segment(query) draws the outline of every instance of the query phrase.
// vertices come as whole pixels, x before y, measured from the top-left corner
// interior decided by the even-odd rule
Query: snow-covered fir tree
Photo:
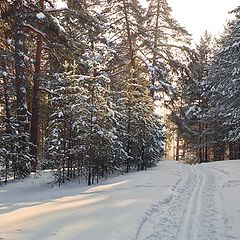
[[[240,63],[239,59],[240,25],[240,10],[238,6],[232,13],[235,14],[235,18],[229,22],[225,33],[222,37],[220,44],[221,44],[220,50],[215,56],[210,68],[209,75],[210,82],[207,95],[210,99],[208,115],[209,118],[212,123],[212,136],[215,140],[218,146],[215,153],[215,159],[223,159],[224,155],[225,149],[229,148],[230,158],[239,158],[239,137],[240,137],[238,124],[239,120],[239,78],[240,74],[239,69]]]

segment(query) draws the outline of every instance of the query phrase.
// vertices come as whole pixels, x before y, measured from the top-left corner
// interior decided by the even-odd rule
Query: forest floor
[[[240,160],[193,165],[189,165],[172,161],[163,161],[156,167],[143,172],[137,172],[119,176],[105,180],[97,185],[89,186],[80,185],[76,183],[67,183],[61,187],[53,187],[47,183],[51,180],[49,172],[44,172],[36,178],[32,177],[17,183],[11,183],[5,186],[0,186],[0,240],[11,240],[148,240],[240,240]]]

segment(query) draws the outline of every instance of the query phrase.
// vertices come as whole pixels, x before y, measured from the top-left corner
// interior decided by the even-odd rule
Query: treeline
[[[26,177],[30,172],[48,168],[56,170],[56,178],[59,184],[64,183],[66,179],[86,177],[89,185],[99,178],[116,171],[142,170],[155,165],[163,155],[163,129],[159,115],[155,113],[155,101],[168,98],[168,104],[176,100],[176,85],[188,69],[187,63],[192,53],[188,47],[190,42],[188,33],[171,16],[171,10],[166,0],[148,0],[148,8],[144,8],[138,0],[69,0],[65,3],[60,1],[42,0],[35,1],[25,0],[1,0],[0,5],[0,80],[1,84],[0,103],[0,179],[6,182],[10,179]]]
[[[209,33],[205,32],[196,48],[195,54],[189,65],[189,73],[183,78],[181,90],[181,102],[178,102],[178,109],[173,111],[171,117],[177,125],[178,139],[178,159],[187,158],[195,162],[202,162],[215,161],[227,159],[240,159],[240,90],[240,9],[239,7],[230,13],[235,16],[233,20],[229,21],[224,32],[218,39],[214,39]]]

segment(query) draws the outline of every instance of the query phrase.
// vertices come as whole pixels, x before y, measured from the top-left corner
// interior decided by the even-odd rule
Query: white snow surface
[[[239,226],[240,220],[240,160],[190,165],[172,161],[163,161],[156,167],[146,171],[127,174],[101,181],[99,185],[86,186],[75,183],[67,183],[61,187],[51,187],[49,173],[44,172],[36,178],[32,177],[23,181],[0,187],[0,240],[30,240],[34,239],[49,240],[155,240],[240,240],[240,230]]]
[[[46,18],[46,16],[41,12],[39,13],[37,13],[36,16],[39,20],[42,20]]]
[[[68,7],[66,2],[61,0],[57,0],[54,5],[55,5],[55,8],[59,10],[63,9],[67,9]]]

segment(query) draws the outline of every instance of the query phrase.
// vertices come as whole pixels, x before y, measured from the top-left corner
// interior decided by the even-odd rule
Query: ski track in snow
[[[227,236],[227,231],[226,218],[224,221],[224,212],[221,194],[222,193],[217,190],[222,188],[221,181],[216,181],[217,174],[227,174],[220,171],[214,173],[215,169],[207,168],[204,164],[192,166],[182,164],[182,177],[176,186],[172,195],[168,198],[154,206],[146,213],[134,239],[139,240],[216,240],[237,239],[228,234]]]

